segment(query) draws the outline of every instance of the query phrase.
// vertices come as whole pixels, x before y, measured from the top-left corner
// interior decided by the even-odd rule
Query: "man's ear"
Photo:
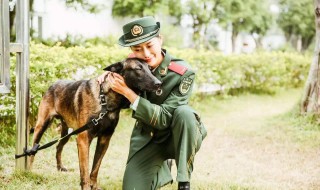
[[[104,70],[109,71],[117,73],[120,73],[123,69],[123,64],[122,62],[119,62],[112,64],[102,70]]]

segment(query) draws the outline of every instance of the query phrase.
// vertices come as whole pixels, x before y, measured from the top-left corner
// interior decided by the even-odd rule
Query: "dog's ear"
[[[102,70],[104,70],[109,71],[117,73],[120,73],[123,69],[123,64],[122,62],[119,62],[112,64]]]

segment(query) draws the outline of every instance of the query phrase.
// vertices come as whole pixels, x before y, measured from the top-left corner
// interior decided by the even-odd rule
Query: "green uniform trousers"
[[[193,165],[194,157],[207,133],[200,119],[189,106],[185,105],[186,106],[179,106],[174,112],[171,126],[171,135],[167,140],[161,143],[158,143],[151,141],[134,155],[129,161],[126,166],[123,182],[123,190],[145,190],[156,189],[168,183],[172,182],[172,177],[167,163],[166,162],[167,159],[175,159],[177,167],[177,181],[182,182],[190,181],[191,174],[193,170]]]

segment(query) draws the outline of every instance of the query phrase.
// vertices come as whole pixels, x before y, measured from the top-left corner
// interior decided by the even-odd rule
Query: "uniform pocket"
[[[197,141],[196,148],[196,152],[198,152],[201,146],[203,139],[207,136],[207,132],[202,122],[201,121],[200,116],[198,114],[194,113],[195,116],[197,121],[197,128],[198,132]]]
[[[199,130],[202,137],[202,141],[207,135],[207,131],[202,121],[201,120],[200,116],[196,113],[194,113],[196,118],[198,122],[198,125],[197,126]]]

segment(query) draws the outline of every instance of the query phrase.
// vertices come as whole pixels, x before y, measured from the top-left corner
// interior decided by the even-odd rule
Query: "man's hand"
[[[107,75],[107,79],[110,85],[111,89],[118,93],[123,95],[124,96],[132,103],[135,101],[138,96],[135,92],[128,87],[125,82],[123,77],[117,73],[109,73],[111,74]]]
[[[112,72],[108,71],[105,71],[104,73],[100,75],[97,79],[98,83],[101,84],[105,81],[106,76],[110,74]]]
[[[123,77],[117,73],[110,73],[107,77],[108,83],[109,81],[110,86],[112,89],[113,90],[120,94],[124,95],[127,90],[129,89],[126,84]]]

